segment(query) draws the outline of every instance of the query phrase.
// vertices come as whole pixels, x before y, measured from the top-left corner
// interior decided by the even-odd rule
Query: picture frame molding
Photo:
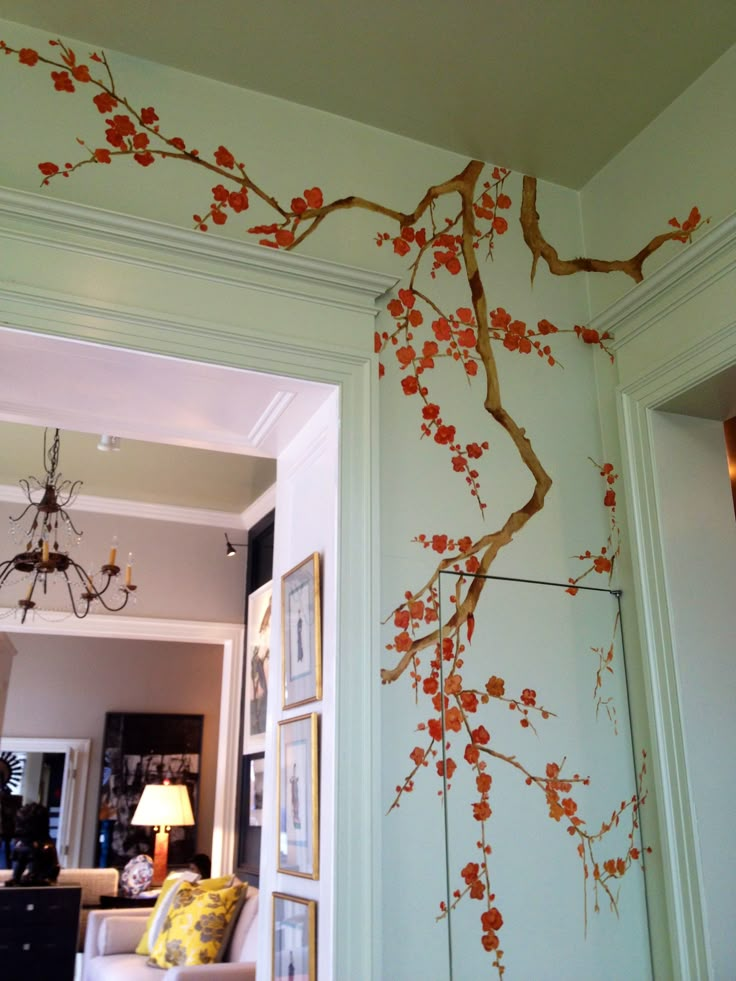
[[[262,732],[251,734],[252,703],[254,688],[252,676],[252,650],[256,638],[260,633],[255,621],[262,619],[261,604],[262,597],[268,594],[271,607],[271,624],[273,620],[273,581],[269,580],[249,594],[247,600],[248,616],[247,621],[243,675],[244,688],[243,701],[243,738],[242,755],[251,755],[265,751],[266,739],[265,718]],[[268,676],[264,708],[264,714],[267,708],[268,685],[270,678]],[[269,661],[270,659],[271,635],[269,631]]]

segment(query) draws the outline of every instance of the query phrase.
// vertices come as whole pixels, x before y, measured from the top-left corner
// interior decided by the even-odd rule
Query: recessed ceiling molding
[[[344,266],[334,262],[271,249],[176,227],[138,217],[132,218],[85,205],[58,201],[45,195],[0,188],[0,238],[43,244],[62,240],[66,251],[202,278],[209,282],[249,288],[356,311],[377,313],[376,297],[390,290],[399,281],[395,276]],[[287,282],[297,284],[289,289]]]
[[[231,512],[136,501],[125,499],[102,497],[91,495],[79,495],[74,502],[74,511],[104,514],[211,527],[234,529],[244,527],[242,514],[238,512]],[[11,485],[0,485],[0,502],[27,504],[27,499],[19,487]]]
[[[263,441],[291,402],[295,397],[295,393],[288,391],[279,391],[274,396],[264,411],[249,432],[247,438],[250,445],[254,447],[260,446]]]

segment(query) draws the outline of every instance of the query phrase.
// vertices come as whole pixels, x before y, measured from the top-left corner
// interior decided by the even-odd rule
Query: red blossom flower
[[[437,741],[442,740],[442,733],[441,720],[438,718],[428,720],[428,730],[431,738]]]
[[[416,376],[412,375],[402,378],[401,385],[405,395],[409,396],[417,393],[419,386]]]
[[[465,711],[469,713],[472,713],[476,711],[478,706],[478,699],[474,692],[468,691],[463,691],[460,697],[462,706]]]
[[[606,492],[604,499],[604,506],[609,507],[615,507],[616,503],[616,496],[615,491],[609,488]]]
[[[465,759],[471,766],[478,762],[480,755],[478,748],[472,744],[468,744],[465,749],[464,754]]]
[[[406,255],[410,250],[411,246],[401,236],[393,239],[394,252],[399,255],[402,256]]]
[[[425,754],[423,749],[419,747],[415,747],[411,753],[409,754],[411,759],[418,765],[420,765],[424,762]]]
[[[414,307],[415,301],[415,296],[412,290],[403,288],[398,291],[399,299],[406,308],[410,308]]]
[[[429,695],[433,695],[437,693],[439,686],[437,678],[433,676],[425,678],[423,682],[423,689],[425,693]]]
[[[294,240],[294,235],[292,231],[288,229],[283,228],[277,230],[275,234],[275,238],[277,245],[283,248],[286,248],[293,244]]]
[[[434,535],[432,539],[432,549],[441,554],[447,549],[448,539],[447,535]]]
[[[111,164],[111,153],[108,149],[104,148],[99,148],[94,151],[95,158],[98,163],[107,164]]]
[[[39,55],[34,49],[28,48],[22,48],[19,52],[19,62],[28,66],[35,66],[39,59]]]
[[[92,101],[94,102],[97,107],[99,112],[103,114],[110,112],[117,107],[118,103],[114,97],[105,92],[101,92],[94,96]]]
[[[151,165],[155,159],[153,155],[149,150],[144,152],[134,154],[134,158],[140,165],[145,167]],[[213,213],[213,221],[217,221],[215,216]]]
[[[483,800],[472,805],[474,818],[478,821],[485,821],[491,816],[491,809],[487,802]]]
[[[88,66],[84,65],[77,65],[71,69],[74,79],[81,83],[90,83],[91,78]]]
[[[449,341],[451,338],[451,329],[448,321],[444,318],[440,318],[432,323],[432,329],[438,341]]]
[[[481,914],[481,924],[485,932],[486,931],[497,931],[503,926],[503,919],[500,912],[497,908],[493,907]]]
[[[397,349],[396,354],[397,359],[402,367],[407,367],[413,360],[416,356],[416,350],[410,345]]]
[[[394,616],[394,625],[400,629],[406,629],[409,625],[410,618],[409,611],[405,609],[397,610]]]
[[[407,631],[403,631],[395,637],[394,642],[395,649],[399,652],[404,652],[409,650],[412,642],[410,636]]]
[[[51,77],[54,82],[54,86],[57,91],[61,91],[74,92],[75,90],[73,82],[71,77],[67,71],[51,71]]]
[[[142,108],[140,114],[141,120],[144,125],[151,126],[155,122],[160,120],[153,107],[148,107],[146,108]]]
[[[471,731],[471,736],[475,744],[484,745],[490,741],[490,735],[483,725],[482,725]]]
[[[434,438],[437,443],[442,445],[454,442],[456,430],[454,426],[438,425]]]
[[[456,707],[454,706],[449,708],[445,714],[445,726],[447,730],[457,732],[461,731],[463,720],[462,712]]]
[[[59,172],[59,166],[52,162],[39,163],[38,168],[41,172],[43,174],[48,177],[55,175]]]
[[[235,164],[235,159],[231,152],[221,145],[220,145],[215,152],[214,157],[218,166],[224,167],[230,169],[234,168]]]
[[[434,420],[439,416],[440,408],[437,404],[429,403],[424,406],[422,412],[423,418],[430,420]]]
[[[323,193],[319,187],[315,187],[310,189],[306,189],[304,192],[304,196],[308,204],[311,209],[318,209],[322,207],[323,203]]]
[[[492,779],[491,775],[484,772],[478,775],[476,779],[476,784],[477,788],[480,793],[486,793],[489,791],[492,784]]]

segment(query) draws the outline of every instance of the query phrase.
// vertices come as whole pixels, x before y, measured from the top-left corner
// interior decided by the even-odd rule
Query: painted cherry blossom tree
[[[508,767],[537,792],[550,818],[565,828],[575,841],[585,884],[598,911],[602,898],[617,911],[619,882],[632,865],[641,861],[637,833],[645,765],[642,761],[637,792],[619,804],[598,828],[589,828],[579,811],[576,793],[590,778],[570,770],[564,760],[549,761],[542,773],[533,772],[515,755],[492,746],[491,704],[516,712],[522,728],[535,730],[555,713],[541,702],[532,686],[509,695],[506,679],[491,674],[481,687],[465,679],[479,601],[496,558],[543,508],[553,482],[524,428],[505,407],[496,353],[500,347],[520,357],[535,356],[552,369],[559,365],[554,346],[562,335],[608,353],[609,336],[584,325],[557,325],[546,319],[530,325],[493,301],[480,267],[507,232],[513,203],[506,187],[510,171],[471,159],[461,170],[424,190],[410,209],[404,211],[355,194],[329,200],[319,185],[299,190],[289,201],[280,200],[252,175],[246,164],[224,143],[203,153],[165,126],[153,106],[140,106],[119,89],[105,53],[94,52],[82,61],[66,43],[52,39],[49,54],[0,42],[2,52],[22,67],[49,71],[52,88],[63,96],[79,93],[91,99],[100,115],[103,133],[93,140],[77,137],[81,157],[69,163],[40,162],[43,186],[90,168],[126,164],[143,168],[179,164],[200,169],[211,184],[211,194],[193,216],[194,227],[204,233],[257,212],[259,219],[245,231],[266,248],[293,250],[324,228],[336,212],[369,211],[383,226],[376,234],[376,246],[391,250],[405,265],[404,282],[388,304],[391,325],[375,336],[375,353],[396,363],[402,391],[419,413],[419,435],[447,452],[450,469],[464,484],[482,515],[486,508],[479,471],[489,458],[491,429],[509,440],[529,479],[529,493],[510,508],[501,523],[478,536],[433,532],[416,536],[416,544],[434,555],[426,582],[406,592],[389,616],[394,632],[381,678],[386,685],[406,678],[416,699],[426,706],[426,721],[418,726],[422,744],[412,748],[406,774],[397,787],[391,809],[398,806],[427,768],[436,771],[445,786],[458,766],[470,767],[477,793],[468,803],[478,827],[478,839],[461,870],[450,908],[466,899],[479,902],[480,941],[499,977],[506,971],[499,939],[504,920],[492,889],[489,832],[494,767]],[[619,272],[639,283],[646,260],[667,244],[689,242],[704,222],[695,207],[683,221],[672,218],[668,226],[627,259],[561,258],[542,232],[534,177],[524,176],[518,218],[531,258],[531,279],[542,261],[553,276]],[[460,438],[452,406],[442,406],[433,396],[432,376],[436,370],[460,372],[471,384],[469,396],[483,403],[489,430],[468,441]],[[605,484],[603,505],[611,519],[607,543],[576,556],[584,571],[568,580],[573,596],[586,575],[612,577],[621,542],[615,518],[615,468],[606,462],[596,465]],[[598,659],[593,695],[596,708],[616,724],[615,708],[603,692],[605,676],[613,670],[613,642],[590,650]],[[445,277],[462,283],[467,297],[462,305],[448,309],[434,285]],[[625,820],[629,827],[625,851],[614,856],[603,852],[607,834]],[[448,570],[456,574],[449,611],[439,609],[439,578]],[[453,744],[462,744],[458,760],[451,755]],[[441,903],[440,916],[448,915],[447,903]]]

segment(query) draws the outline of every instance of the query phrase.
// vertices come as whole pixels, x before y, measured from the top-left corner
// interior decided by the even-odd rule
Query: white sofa
[[[200,966],[183,966],[170,968],[163,974],[160,968],[148,966],[147,956],[134,953],[143,932],[150,909],[116,909],[91,911],[88,921],[84,949],[82,981],[161,981],[162,977],[169,981],[255,981],[255,964],[257,952],[258,889],[249,885],[246,900],[241,909],[222,962]]]

